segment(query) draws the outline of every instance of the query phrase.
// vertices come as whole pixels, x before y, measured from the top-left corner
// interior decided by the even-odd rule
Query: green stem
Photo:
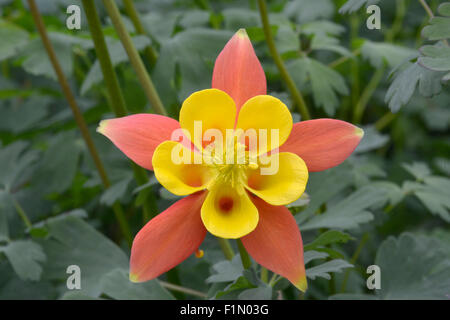
[[[419,0],[419,1],[427,13],[430,19],[434,17],[434,15],[431,9],[428,5],[425,0]]]
[[[351,55],[349,55],[343,56],[335,60],[328,64],[328,65],[330,68],[334,68],[347,61],[357,56],[361,53],[361,48],[358,48],[353,51]]]
[[[114,0],[103,0],[103,3],[110,17],[116,31],[135,71],[147,97],[148,98],[156,113],[163,115],[168,115],[162,103],[158,94],[137,50],[134,45],[130,36],[127,31],[122,19],[118,8]]]
[[[386,66],[383,65],[383,67],[378,68],[376,72],[373,75],[368,84],[361,95],[359,100],[355,108],[353,116],[353,123],[360,123],[361,120],[367,105],[378,86],[383,77]],[[396,16],[393,24],[390,30],[386,33],[385,40],[387,42],[392,42],[397,34],[402,28],[403,21],[406,11],[404,0],[396,0]]]
[[[95,6],[95,2],[90,0],[82,0],[83,5],[94,44],[97,56],[103,75],[104,81],[108,90],[109,104],[115,116],[120,117],[126,116],[128,112],[123,94],[118,81],[107,47],[104,35],[101,27],[101,23]],[[157,208],[154,196],[153,197],[149,197],[150,203],[144,202],[143,207],[143,213],[145,222],[157,214]],[[146,171],[142,168],[131,162],[135,178],[139,185],[146,184],[149,180]]]
[[[362,250],[369,238],[369,233],[367,232],[365,233],[364,233],[359,243],[357,248],[354,253],[350,261],[350,262],[353,266],[356,262]],[[343,293],[345,292],[350,273],[352,269],[347,269],[346,273],[345,274],[344,279],[342,283],[340,292]]]
[[[308,120],[311,118],[308,109],[301,93],[296,86],[293,80],[289,74],[281,57],[276,48],[269,22],[267,8],[265,0],[258,0],[259,10],[264,32],[267,45],[269,49],[271,55],[280,73],[280,74],[287,86],[302,118],[302,120]]]
[[[389,123],[396,119],[397,115],[390,112],[388,112],[375,123],[375,127],[378,131],[382,131]]]
[[[277,282],[277,279],[279,279],[277,274],[275,273],[274,273],[269,282],[269,285],[273,287]]]
[[[111,186],[110,182],[88,129],[87,125],[79,108],[57,58],[53,47],[50,41],[42,18],[36,5],[35,0],[28,0],[29,7],[41,38],[47,53],[58,79],[59,83],[73,113],[76,122],[81,132],[82,136],[93,159],[95,165],[98,171],[103,184],[106,189]],[[113,209],[123,234],[127,240],[128,244],[132,244],[132,235],[128,224],[124,216],[123,210],[118,202],[114,204]]]
[[[12,196],[11,196],[13,204],[16,210],[16,211],[28,229],[32,229],[32,225],[26,213],[18,201]]]
[[[135,28],[137,34],[141,34],[145,35],[146,33],[144,28],[139,17],[139,15],[136,9],[132,0],[123,0],[123,2],[125,9]],[[156,62],[157,58],[157,54],[153,47],[149,45],[149,46],[146,47],[145,52],[146,56],[149,61],[151,66],[153,66]]]
[[[227,259],[231,261],[234,256],[235,255],[230,243],[227,239],[219,238],[217,238],[219,242],[219,244],[226,258]]]
[[[265,268],[261,266],[261,280],[266,283],[268,283],[269,282],[268,277],[268,269]]]
[[[104,81],[109,93],[112,110],[117,117],[122,117],[127,115],[126,104],[111,60],[101,26],[101,23],[95,6],[95,2],[91,0],[82,0],[83,5],[92,38],[97,56],[103,75]]]
[[[251,267],[251,261],[249,256],[247,252],[240,239],[238,239],[236,240],[242,263],[242,264],[245,270]]]
[[[164,287],[171,290],[180,292],[185,293],[190,295],[195,296],[202,298],[207,298],[207,296],[206,294],[199,291],[194,290],[189,288],[187,288],[163,281],[159,280],[159,283]]]
[[[376,89],[377,89],[378,85],[382,78],[385,70],[385,66],[381,66],[383,67],[378,68],[363,91],[358,102],[357,102],[356,106],[354,110],[353,123],[358,124],[356,123],[361,123],[362,117],[369,101]]]

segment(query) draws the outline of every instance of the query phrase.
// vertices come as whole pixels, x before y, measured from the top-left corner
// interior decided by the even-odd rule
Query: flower
[[[331,119],[316,119],[293,124],[290,112],[280,100],[266,94],[266,81],[264,72],[245,30],[241,29],[231,38],[217,58],[215,63],[211,89],[195,92],[184,101],[180,113],[180,121],[154,114],[140,114],[102,121],[98,129],[132,160],[146,169],[154,170],[156,178],[163,186],[174,194],[186,196],[147,223],[136,236],[132,247],[130,265],[130,280],[137,282],[150,280],[169,270],[197,251],[208,231],[216,236],[224,238],[240,238],[245,248],[255,261],[270,270],[287,278],[300,290],[305,291],[307,287],[301,235],[295,220],[285,205],[298,199],[305,190],[309,171],[320,171],[336,166],[345,160],[354,150],[363,136],[363,131],[347,122]]]

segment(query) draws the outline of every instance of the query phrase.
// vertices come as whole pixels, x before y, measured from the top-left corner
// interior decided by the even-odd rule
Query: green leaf
[[[199,27],[203,26],[208,25],[210,17],[210,13],[208,11],[200,10],[189,10],[183,15],[179,22],[180,26],[184,28],[188,28]]]
[[[225,29],[230,30],[234,32],[241,28],[246,28],[258,26],[261,26],[261,23],[259,15],[256,11],[245,8],[227,8],[221,12],[224,18],[224,25]]]
[[[373,42],[369,40],[365,40],[361,48],[361,52],[362,56],[366,59],[376,68],[380,68],[386,63],[390,68],[394,68],[406,61],[417,57],[418,54],[416,50],[401,46],[383,42]]]
[[[422,181],[427,177],[431,175],[431,171],[427,164],[426,164],[422,162],[415,162],[411,164],[404,163],[402,166],[419,181]]]
[[[438,12],[440,15],[450,17],[450,2],[445,2],[441,4],[440,4],[438,8]]]
[[[316,105],[323,107],[328,115],[334,115],[339,102],[337,94],[347,95],[349,91],[344,79],[339,73],[318,61],[307,57],[305,58],[295,59],[288,64],[288,70],[300,87],[304,86],[309,76],[311,82],[313,97]]]
[[[422,36],[428,39],[429,40],[441,40],[445,39],[450,38],[450,18],[446,17],[435,17],[430,20],[430,24],[429,25],[424,27],[422,31]]]
[[[291,27],[287,26],[280,26],[276,34],[275,38],[276,46],[278,50],[281,54],[292,51],[298,51],[300,47],[300,43],[299,36]]]
[[[17,275],[23,280],[29,280],[38,281],[41,277],[42,270],[41,263],[46,261],[46,257],[40,245],[30,240],[17,240],[9,242],[6,246],[0,246],[0,252],[4,253],[10,262]]]
[[[272,296],[272,287],[267,285],[265,286],[261,286],[257,288],[254,288],[245,290],[239,294],[238,299],[241,300],[270,300]]]
[[[305,0],[290,0],[285,6],[283,11],[289,18],[293,18],[296,22],[301,23],[318,20],[321,18],[330,18],[333,16],[335,8],[333,2],[330,0],[317,0],[313,1]]]
[[[38,156],[38,152],[34,150],[26,150],[29,145],[27,142],[18,140],[0,149],[0,184],[7,192],[20,182],[27,178],[26,172],[29,167],[34,163]]]
[[[330,244],[337,243],[345,243],[349,241],[354,239],[351,235],[335,230],[329,230],[319,235],[319,237],[317,238],[312,242],[304,246],[304,251],[316,249],[318,247],[322,247]]]
[[[310,261],[318,259],[323,259],[329,256],[328,253],[319,251],[311,250],[306,251],[305,249],[304,256],[304,263],[305,265],[309,263]]]
[[[438,176],[421,176],[423,183],[418,183],[407,181],[404,183],[403,188],[407,193],[413,193],[425,206],[431,213],[439,216],[446,221],[450,223],[450,179]]]
[[[381,288],[378,293],[382,299],[387,299],[391,300],[396,299],[412,300],[419,299],[440,299],[447,300],[450,286],[450,252],[437,240],[431,237],[417,236],[409,233],[405,233],[396,238],[390,237],[381,244],[376,255],[375,264],[379,266],[381,270]]]
[[[55,137],[48,149],[44,153],[39,164],[39,166],[33,177],[34,187],[44,194],[55,192],[61,193],[65,191],[71,186],[77,170],[78,162],[81,152],[81,148],[79,143],[74,137],[73,131],[68,133],[61,134]]]
[[[242,276],[243,269],[241,261],[239,255],[235,255],[231,261],[225,260],[226,261],[221,261],[213,265],[212,269],[216,272],[205,280],[208,283],[233,281]]]
[[[339,10],[339,13],[342,14],[350,13],[354,12],[358,10],[363,6],[368,6],[372,4],[376,4],[381,0],[348,0],[344,5],[343,4]]]
[[[0,119],[0,129],[8,131],[17,134],[37,127],[43,119],[47,116],[49,107],[53,99],[48,96],[34,95],[23,101],[19,102],[21,103],[0,104],[0,112],[2,116]]]
[[[334,23],[334,22],[326,20],[320,20],[316,21],[313,21],[302,24],[300,27],[301,32],[307,35],[328,35],[337,36],[343,33],[346,29],[342,25]]]
[[[236,295],[236,291],[241,292],[244,290],[255,287],[247,278],[243,276],[240,276],[228,285],[223,289],[216,292],[215,299],[224,298],[225,296],[230,297],[230,294]]]
[[[165,105],[172,108],[170,111],[173,115],[178,115],[179,101],[182,101],[189,96],[192,92],[211,87],[212,64],[220,51],[232,35],[230,31],[208,29],[204,28],[192,28],[185,31],[180,32],[168,40],[163,42],[158,60],[153,71],[152,76],[159,94]],[[209,60],[210,66],[206,65]]]
[[[57,219],[49,220],[46,224],[49,231],[48,237],[40,242],[47,256],[47,262],[44,266],[44,271],[43,278],[50,280],[56,280],[63,281],[62,293],[67,291],[65,286],[68,276],[66,272],[68,266],[73,265],[79,266],[81,271],[81,287],[80,292],[93,297],[98,297],[103,289],[99,279],[109,272],[117,268],[128,269],[128,258],[123,251],[110,240],[81,219],[71,216],[67,216],[62,219]]]
[[[418,58],[418,63],[428,69],[435,71],[450,71],[450,48],[446,46],[434,46],[428,45],[421,47],[420,51],[425,56]]]
[[[353,265],[344,260],[340,259],[333,259],[335,260],[328,261],[320,265],[309,268],[306,269],[306,273],[307,277],[313,280],[318,277],[324,278],[330,281],[331,277],[330,273],[335,272],[340,272],[344,269],[347,268],[351,268],[354,266]]]
[[[24,47],[23,46],[22,55],[26,57],[22,64],[23,69],[34,76],[45,76],[55,80],[57,79],[55,72],[40,38],[39,37],[32,40]],[[71,40],[77,39],[75,38],[69,37],[59,33],[49,32],[49,37],[52,44],[57,58],[61,66],[63,73],[67,76],[71,75],[73,71],[72,45],[75,44]]]
[[[314,36],[311,42],[310,46],[312,50],[325,50],[332,51],[344,56],[351,56],[352,54],[348,49],[340,45],[339,44],[339,39],[325,35],[316,34],[318,35]]]
[[[53,285],[47,281],[42,281],[21,280],[12,268],[7,259],[0,259],[0,300],[33,300],[56,299],[56,291]]]
[[[0,61],[10,58],[15,56],[22,47],[26,45],[29,40],[29,35],[27,31],[21,28],[10,22],[5,21],[0,18]]]
[[[113,299],[122,300],[170,300],[174,299],[173,295],[160,285],[157,279],[141,283],[134,283],[129,280],[128,272],[122,269],[115,269],[101,277],[100,281],[102,288],[102,292]]]
[[[441,80],[442,75],[424,68],[417,63],[408,63],[408,66],[404,69],[395,73],[395,77],[388,90],[385,97],[385,102],[389,103],[389,107],[393,113],[397,112],[401,107],[409,102],[417,86],[419,86],[419,91],[422,96],[430,97],[439,93],[442,89]]]
[[[125,178],[114,184],[110,187],[104,191],[100,199],[100,203],[110,206],[115,202],[118,200],[122,199],[125,195],[128,189],[128,186],[132,180],[132,176]]]
[[[311,200],[307,208],[299,214],[295,216],[297,223],[301,225],[312,216],[319,209],[321,205],[325,203],[351,185],[353,181],[349,166],[344,163],[337,167],[324,171],[310,174],[309,180],[307,186],[307,191]],[[330,185],[334,186],[331,190],[329,187]]]
[[[356,227],[373,219],[373,215],[368,210],[371,206],[385,203],[387,199],[387,195],[385,190],[381,190],[371,185],[367,185],[354,192],[346,198],[334,204],[331,204],[324,213],[314,216],[306,222],[300,225],[301,230],[304,231],[313,229],[326,228],[351,229]]]

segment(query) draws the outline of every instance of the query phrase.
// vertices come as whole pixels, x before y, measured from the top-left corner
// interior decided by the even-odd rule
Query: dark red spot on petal
[[[218,203],[219,207],[222,212],[228,212],[232,209],[234,204],[234,200],[230,197],[224,197],[220,198]]]

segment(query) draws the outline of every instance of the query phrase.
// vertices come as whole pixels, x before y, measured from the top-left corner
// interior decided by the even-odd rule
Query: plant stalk
[[[188,288],[187,288],[163,281],[159,280],[159,283],[164,287],[171,290],[180,292],[185,293],[190,295],[195,296],[202,298],[207,298],[207,296],[205,293],[195,290]]]
[[[47,53],[58,79],[59,83],[73,113],[76,122],[81,132],[83,138],[92,157],[105,189],[109,188],[111,184],[100,158],[82,114],[77,104],[74,96],[57,58],[53,47],[50,41],[42,18],[36,5],[35,0],[28,0],[29,7],[35,23]],[[132,242],[132,235],[128,224],[125,218],[123,210],[120,203],[116,202],[112,207],[122,232],[130,246]]]
[[[27,228],[30,229],[32,228],[32,225],[26,213],[23,208],[17,200],[12,196],[11,197],[12,201],[16,211],[24,223]]]
[[[167,115],[167,112],[164,107],[159,96],[138,52],[134,45],[130,36],[127,31],[122,19],[118,8],[114,0],[103,0],[103,3],[111,19],[115,29],[118,35],[134,69],[142,86],[147,97],[156,113],[163,115]]]
[[[235,254],[228,239],[218,238],[219,244],[223,252],[226,259],[231,261]]]
[[[364,233],[359,243],[357,248],[354,253],[350,261],[350,262],[353,266],[356,262],[362,250],[369,238],[369,233],[365,232],[367,233]],[[345,292],[350,273],[352,269],[348,269],[345,273],[344,279],[342,283],[340,292],[343,293]]]
[[[146,33],[141,21],[139,17],[139,15],[132,0],[122,0],[127,14],[131,20],[135,28],[137,34],[140,34],[145,35]],[[145,53],[150,64],[150,66],[154,66],[158,57],[156,52],[153,47],[150,45],[145,48]]]
[[[97,56],[103,75],[104,81],[108,90],[109,104],[115,116],[120,117],[126,116],[128,112],[123,94],[118,81],[108,50],[103,32],[101,27],[101,23],[94,2],[90,0],[82,0],[83,5],[94,44]],[[144,222],[148,221],[149,219],[157,214],[157,208],[154,196],[148,198],[151,203],[145,201],[143,205],[143,210]],[[139,185],[147,183],[149,179],[145,169],[141,168],[131,161],[132,166],[135,178]]]
[[[251,261],[249,256],[245,248],[240,239],[238,239],[236,240],[242,263],[242,264],[245,270],[251,267]]]
[[[267,8],[265,0],[258,0],[259,10],[264,32],[267,45],[269,49],[271,55],[279,71],[281,76],[286,84],[296,105],[301,116],[302,121],[311,119],[310,114],[307,107],[303,97],[301,93],[296,86],[292,78],[289,74],[281,57],[276,48],[269,22]]]

